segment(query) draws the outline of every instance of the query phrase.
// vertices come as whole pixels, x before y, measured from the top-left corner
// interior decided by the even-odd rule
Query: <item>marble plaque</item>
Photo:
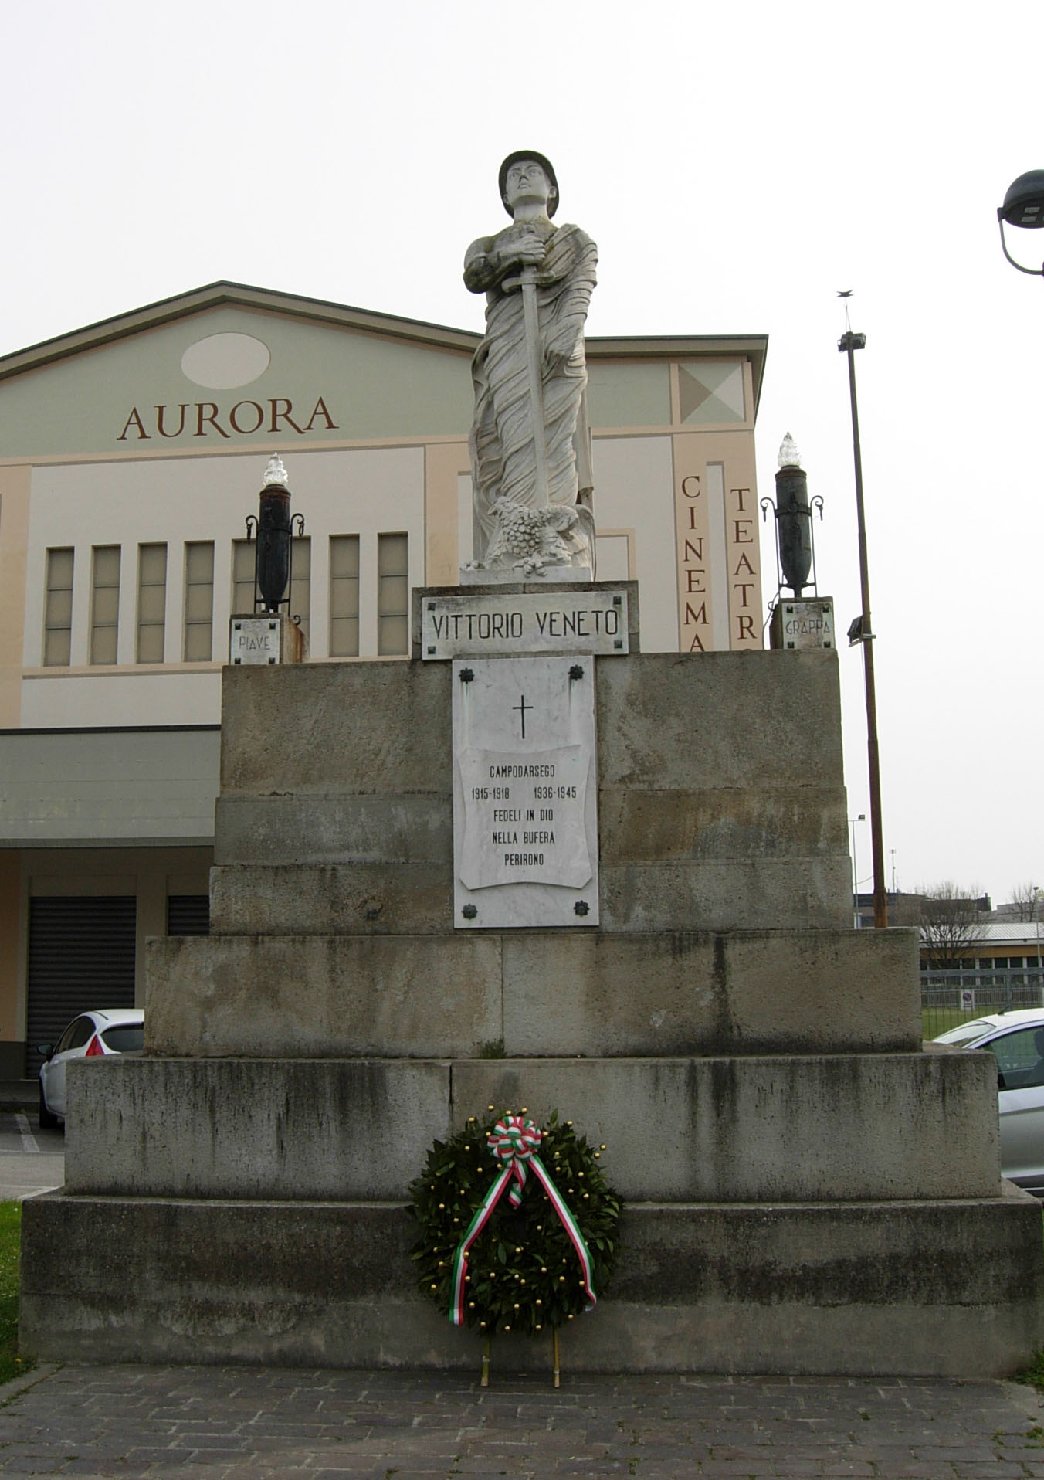
[[[772,615],[772,646],[776,648],[802,650],[831,649],[836,646],[833,606],[831,598],[810,599],[780,600]]]
[[[588,882],[592,873],[584,823],[588,759],[581,746],[564,746],[542,752],[466,751],[459,758],[465,816],[460,869],[461,879],[470,891],[499,884],[535,881],[578,889]]]
[[[421,655],[426,660],[443,660],[458,657],[556,652],[583,655],[623,655],[629,652],[627,591],[599,588],[585,592],[570,590],[505,593],[488,592],[424,597],[421,602]]]
[[[597,797],[593,659],[577,656],[486,659],[453,662],[455,924],[459,929],[596,925],[598,918]]]
[[[281,622],[278,616],[232,616],[230,623],[230,653],[229,660],[232,665],[267,665],[278,664],[281,660]]]

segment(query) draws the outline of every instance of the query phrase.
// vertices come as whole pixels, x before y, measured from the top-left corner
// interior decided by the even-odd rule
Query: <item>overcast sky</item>
[[[833,596],[841,634],[860,609],[846,359],[836,349],[845,318],[835,292],[853,287],[852,324],[869,342],[857,359],[878,687],[887,877],[907,889],[948,879],[1005,900],[1015,884],[1044,881],[1040,584],[1044,439],[1040,411],[1044,281],[1016,274],[1001,258],[995,210],[1013,177],[1044,162],[1036,79],[1044,42],[1041,0],[963,9],[924,0],[848,4],[579,3],[539,8],[429,0],[184,1],[174,8],[111,0],[56,0],[42,6],[0,4],[4,196],[0,354],[221,278],[478,330],[483,306],[460,282],[464,246],[501,224],[496,168],[509,150],[533,146],[555,162],[563,197],[559,219],[579,222],[600,244],[600,279],[587,328],[592,335],[768,333],[769,351],[757,432],[760,493],[772,493],[778,443],[791,430],[826,516],[816,531],[820,594]],[[841,651],[849,815],[868,812],[861,651]],[[860,887],[870,888],[869,826],[855,824]],[[1044,232],[1013,234],[1026,262],[1044,258]],[[765,527],[766,602],[773,593],[771,529]]]

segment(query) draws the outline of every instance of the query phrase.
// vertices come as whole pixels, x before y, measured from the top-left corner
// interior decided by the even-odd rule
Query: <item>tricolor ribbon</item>
[[[450,1318],[452,1325],[464,1325],[465,1288],[470,1250],[490,1219],[505,1190],[509,1190],[509,1201],[516,1208],[520,1205],[529,1167],[544,1189],[574,1248],[582,1271],[588,1311],[596,1304],[589,1250],[574,1217],[537,1154],[543,1133],[533,1122],[510,1113],[501,1118],[487,1135],[487,1146],[502,1167],[472,1219],[454,1255]]]

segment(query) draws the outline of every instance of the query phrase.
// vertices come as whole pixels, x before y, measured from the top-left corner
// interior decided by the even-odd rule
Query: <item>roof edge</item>
[[[0,380],[24,373],[174,321],[221,306],[238,306],[407,340],[472,354],[482,338],[478,333],[440,324],[226,280],[218,281],[115,315],[0,357]],[[760,397],[768,340],[762,333],[733,335],[589,336],[585,343],[592,358],[632,357],[639,358],[694,354],[742,354],[752,362],[755,410]]]
[[[473,332],[328,301],[224,280],[219,281],[107,318],[0,357],[0,379],[6,378],[215,307],[239,306],[402,338],[471,353],[481,337]]]

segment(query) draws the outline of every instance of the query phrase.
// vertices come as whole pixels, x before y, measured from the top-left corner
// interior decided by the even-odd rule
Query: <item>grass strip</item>
[[[0,1385],[32,1369],[33,1362],[21,1358],[18,1353],[18,1336],[21,1205],[18,1201],[0,1202]]]
[[[986,1007],[979,1013],[962,1009],[930,1006],[922,1008],[922,1037],[926,1040],[931,1040],[950,1029],[985,1013],[991,1013],[997,1009]]]

